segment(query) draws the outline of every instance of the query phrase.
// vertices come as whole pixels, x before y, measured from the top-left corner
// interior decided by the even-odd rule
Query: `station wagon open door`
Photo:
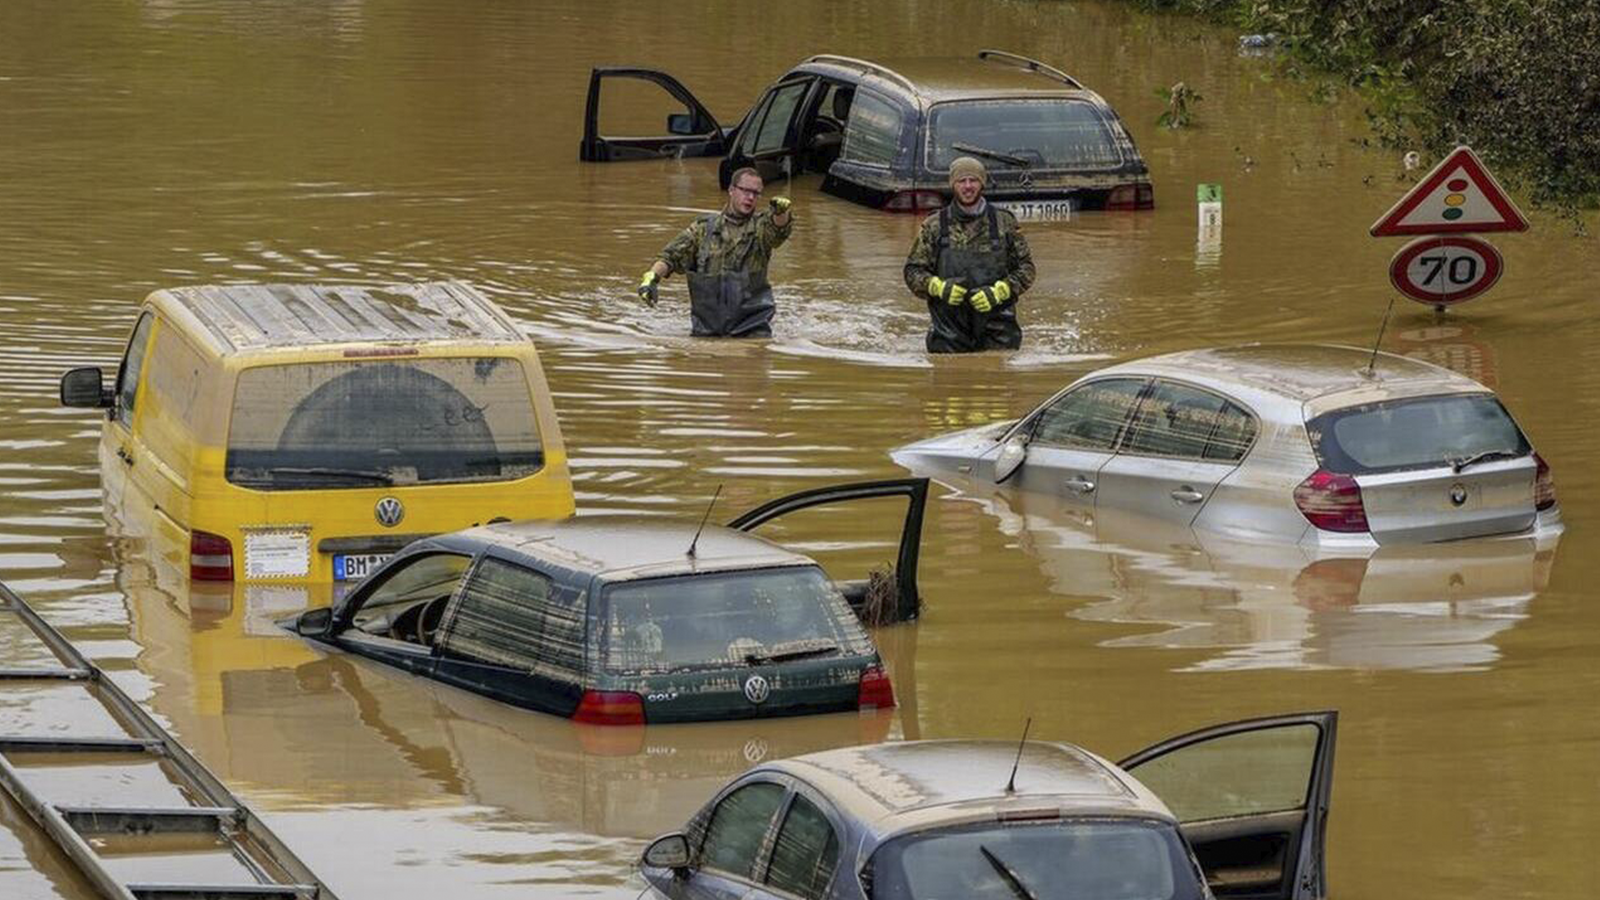
[[[1319,900],[1327,895],[1324,852],[1337,718],[1337,712],[1323,711],[1233,722],[1175,737],[1133,755],[1118,764],[1168,803],[1193,849],[1216,897],[1256,900]]]
[[[731,136],[697,98],[680,82],[672,76],[657,70],[623,67],[600,67],[592,70],[587,99],[583,137],[580,147],[580,161],[599,162],[667,158],[708,157],[723,156]],[[643,80],[658,85],[667,96],[661,96],[665,133],[645,136],[614,136],[599,134],[602,83],[609,78],[623,78]]]

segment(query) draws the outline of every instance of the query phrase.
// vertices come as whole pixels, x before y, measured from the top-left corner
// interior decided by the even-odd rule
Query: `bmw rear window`
[[[929,127],[930,169],[944,171],[959,156],[977,156],[989,167],[1025,166],[1053,169],[1098,169],[1119,166],[1123,161],[1121,143],[1098,108],[1087,101],[1060,98],[978,100],[942,103],[932,107]],[[972,148],[992,151],[993,156],[980,153]]]
[[[1424,397],[1380,402],[1334,410],[1308,421],[1307,432],[1322,467],[1332,472],[1355,475],[1434,467],[1472,461],[1523,457],[1532,450],[1528,441],[1497,398],[1487,394]]]

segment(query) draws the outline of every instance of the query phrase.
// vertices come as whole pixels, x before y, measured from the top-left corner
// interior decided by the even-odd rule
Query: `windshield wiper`
[[[1033,165],[1032,161],[1025,158],[978,146],[961,142],[955,142],[950,145],[956,150],[997,160],[1011,165],[1028,168]]]
[[[1459,474],[1469,466],[1491,459],[1516,457],[1518,454],[1516,450],[1508,449],[1497,449],[1482,451],[1462,458],[1446,460],[1451,464],[1454,473]]]
[[[744,655],[744,661],[748,664],[755,664],[771,662],[779,662],[831,654],[839,651],[838,645],[830,642],[825,644],[814,645],[783,651],[778,651],[770,653],[749,652]]]
[[[390,473],[376,470],[323,467],[299,467],[277,466],[264,469],[268,475],[304,475],[355,478],[385,484],[395,484],[395,479]]]
[[[979,849],[983,856],[1003,879],[1020,900],[1037,900],[1036,896],[1020,879],[1014,871],[993,852],[983,845],[979,845]]]

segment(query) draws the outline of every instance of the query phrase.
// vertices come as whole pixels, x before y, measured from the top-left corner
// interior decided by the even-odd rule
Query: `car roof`
[[[1019,763],[1017,742],[980,740],[935,740],[874,744],[818,752],[768,764],[762,768],[787,774],[808,782],[880,841],[895,834],[942,824],[951,824],[1050,808],[1065,814],[1128,815],[1172,821],[1172,815],[1158,798],[1111,763],[1086,750],[1070,744],[1030,741],[1023,745]],[[1005,790],[1014,762],[1018,763],[1014,793]]]
[[[1405,397],[1457,393],[1486,393],[1489,389],[1470,378],[1426,362],[1386,352],[1373,353],[1372,349],[1329,344],[1251,344],[1227,347],[1186,350],[1142,358],[1095,371],[1090,377],[1121,374],[1166,376],[1223,389],[1238,385],[1307,405],[1309,414],[1356,403]]]
[[[566,520],[505,522],[483,526],[458,533],[465,540],[490,544],[535,563],[542,561],[558,563],[572,571],[591,574],[607,582],[681,574],[816,564],[813,560],[752,534],[714,524],[706,524],[695,541],[697,523],[645,516],[581,516]],[[696,553],[691,557],[687,552],[693,540]]]
[[[192,329],[211,339],[223,353],[361,342],[460,340],[479,342],[525,342],[527,338],[504,313],[472,286],[458,281],[371,285],[310,285],[266,284],[214,285],[168,288],[152,293],[147,303],[192,317]]]
[[[874,82],[902,93],[910,93],[927,104],[953,100],[1034,96],[1077,97],[1104,103],[1099,97],[1066,74],[1040,63],[1043,71],[1012,60],[1023,58],[1004,55],[1005,59],[969,57],[915,57],[866,60],[830,55],[809,57],[796,71],[849,76],[867,83]]]

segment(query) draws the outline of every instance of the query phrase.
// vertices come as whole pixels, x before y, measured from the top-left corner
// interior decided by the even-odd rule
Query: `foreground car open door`
[[[1170,739],[1136,754],[1118,763],[1169,804],[1194,850],[1213,892],[1219,897],[1259,900],[1318,900],[1328,895],[1324,864],[1325,831],[1329,804],[1337,712],[1323,711],[1242,721],[1208,728]]]
[[[587,99],[583,139],[580,148],[580,160],[594,162],[646,159],[722,156],[726,151],[729,136],[712,115],[681,82],[666,73],[648,69],[617,67],[601,67],[592,70]],[[652,136],[608,136],[599,134],[601,87],[606,78],[628,78],[644,80],[659,86],[664,93],[660,96],[665,133]]]

